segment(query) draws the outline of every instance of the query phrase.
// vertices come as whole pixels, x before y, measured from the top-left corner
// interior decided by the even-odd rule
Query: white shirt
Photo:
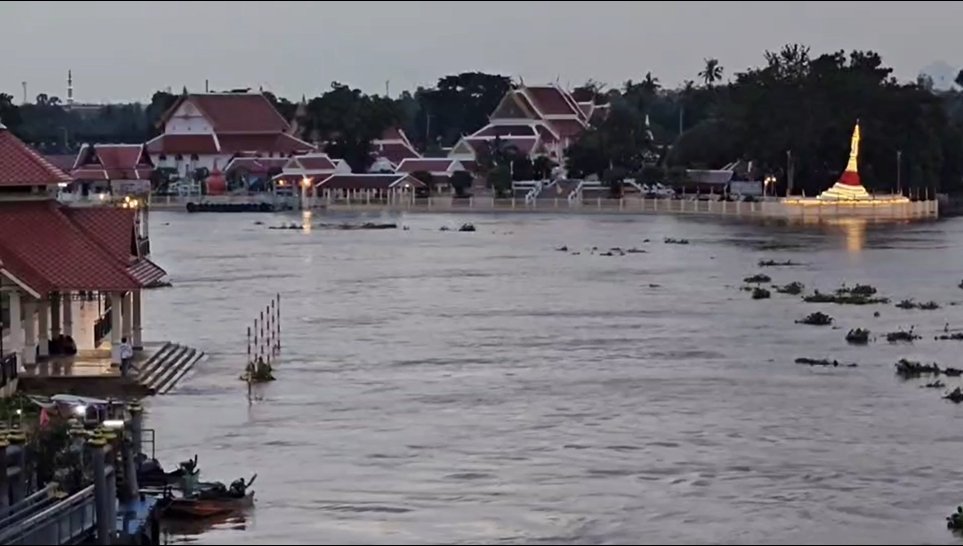
[[[128,359],[133,357],[133,350],[131,346],[127,343],[122,343],[120,346],[120,355],[121,359]]]

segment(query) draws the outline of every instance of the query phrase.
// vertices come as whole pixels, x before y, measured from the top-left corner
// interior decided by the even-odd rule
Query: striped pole
[[[264,312],[263,309],[260,313],[260,322],[259,320],[260,326],[261,335],[260,337],[262,342],[259,348],[259,356],[263,356],[263,347],[265,340],[264,317]]]
[[[251,361],[251,326],[247,327],[247,360],[250,364]]]
[[[281,329],[280,312],[281,306],[280,293],[276,293],[277,309],[278,316],[277,333],[277,345],[279,352],[281,347]]]

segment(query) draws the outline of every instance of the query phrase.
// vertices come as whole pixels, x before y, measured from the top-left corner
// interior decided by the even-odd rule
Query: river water
[[[154,258],[168,270],[175,287],[149,292],[145,304],[145,339],[171,339],[200,348],[210,355],[172,394],[149,401],[149,421],[158,433],[160,459],[169,467],[197,452],[204,479],[226,481],[256,473],[257,507],[245,517],[167,537],[205,544],[252,543],[954,543],[943,517],[963,501],[963,408],[941,399],[942,391],[896,377],[892,365],[901,357],[958,366],[963,342],[932,340],[944,327],[963,328],[963,294],[963,220],[880,227],[856,223],[806,228],[666,216],[414,215],[395,218],[410,230],[360,231],[266,229],[300,216],[155,213],[151,224]],[[756,302],[739,289],[742,278],[758,272],[828,291],[844,283],[872,283],[887,297],[939,301],[937,311],[903,311],[892,306],[811,305],[787,294]],[[260,388],[252,405],[238,376],[244,367],[245,329],[276,291],[281,293],[283,353],[274,371],[278,380]],[[913,324],[924,338],[911,345],[848,346],[843,337],[850,327],[869,327],[876,335]],[[796,325],[793,321],[819,309],[834,316],[840,329]],[[792,363],[799,356],[858,362],[858,368],[813,368]],[[609,257],[590,253],[590,247],[641,247],[648,252]],[[805,265],[788,268],[758,268],[759,259],[791,259]],[[477,232],[438,231],[472,221]],[[664,244],[663,237],[688,238],[690,245]]]

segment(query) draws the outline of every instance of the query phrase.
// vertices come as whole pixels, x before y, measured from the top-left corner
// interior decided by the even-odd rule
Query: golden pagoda
[[[833,201],[849,201],[868,200],[873,199],[861,183],[858,171],[858,159],[860,136],[859,120],[857,120],[851,139],[851,150],[846,168],[836,183],[830,188],[819,195],[817,199]]]

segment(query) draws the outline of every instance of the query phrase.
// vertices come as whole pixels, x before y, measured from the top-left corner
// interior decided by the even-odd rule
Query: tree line
[[[784,191],[792,180],[794,193],[814,194],[831,184],[846,164],[850,134],[857,118],[862,126],[861,174],[866,186],[878,190],[909,188],[963,192],[963,94],[959,90],[935,91],[925,76],[912,83],[899,83],[877,53],[870,51],[812,53],[809,47],[791,43],[778,51],[764,51],[762,65],[731,73],[716,58],[708,58],[692,78],[676,88],[666,89],[652,72],[614,87],[592,80],[572,90],[579,100],[608,104],[608,115],[597,119],[566,153],[569,176],[597,175],[611,179],[626,176],[660,180],[684,177],[685,168],[717,168],[738,160],[751,161],[756,177],[774,175]],[[390,126],[401,126],[417,148],[428,155],[439,155],[461,137],[482,128],[506,91],[519,84],[506,76],[475,71],[441,77],[434,86],[404,92],[395,97],[373,94],[336,82],[318,96],[297,100],[264,93],[287,120],[296,120],[303,139],[326,143],[326,151],[360,170],[371,165],[371,142]],[[15,105],[12,95],[0,93],[0,120],[26,141],[47,153],[72,153],[84,142],[143,142],[160,132],[157,121],[177,98],[176,94],[158,91],[147,104],[115,104],[96,110],[66,109],[59,98],[40,95],[33,104]],[[547,175],[552,169],[544,161],[537,165],[496,148],[482,162],[495,178]],[[963,88],[963,71],[956,83]]]

